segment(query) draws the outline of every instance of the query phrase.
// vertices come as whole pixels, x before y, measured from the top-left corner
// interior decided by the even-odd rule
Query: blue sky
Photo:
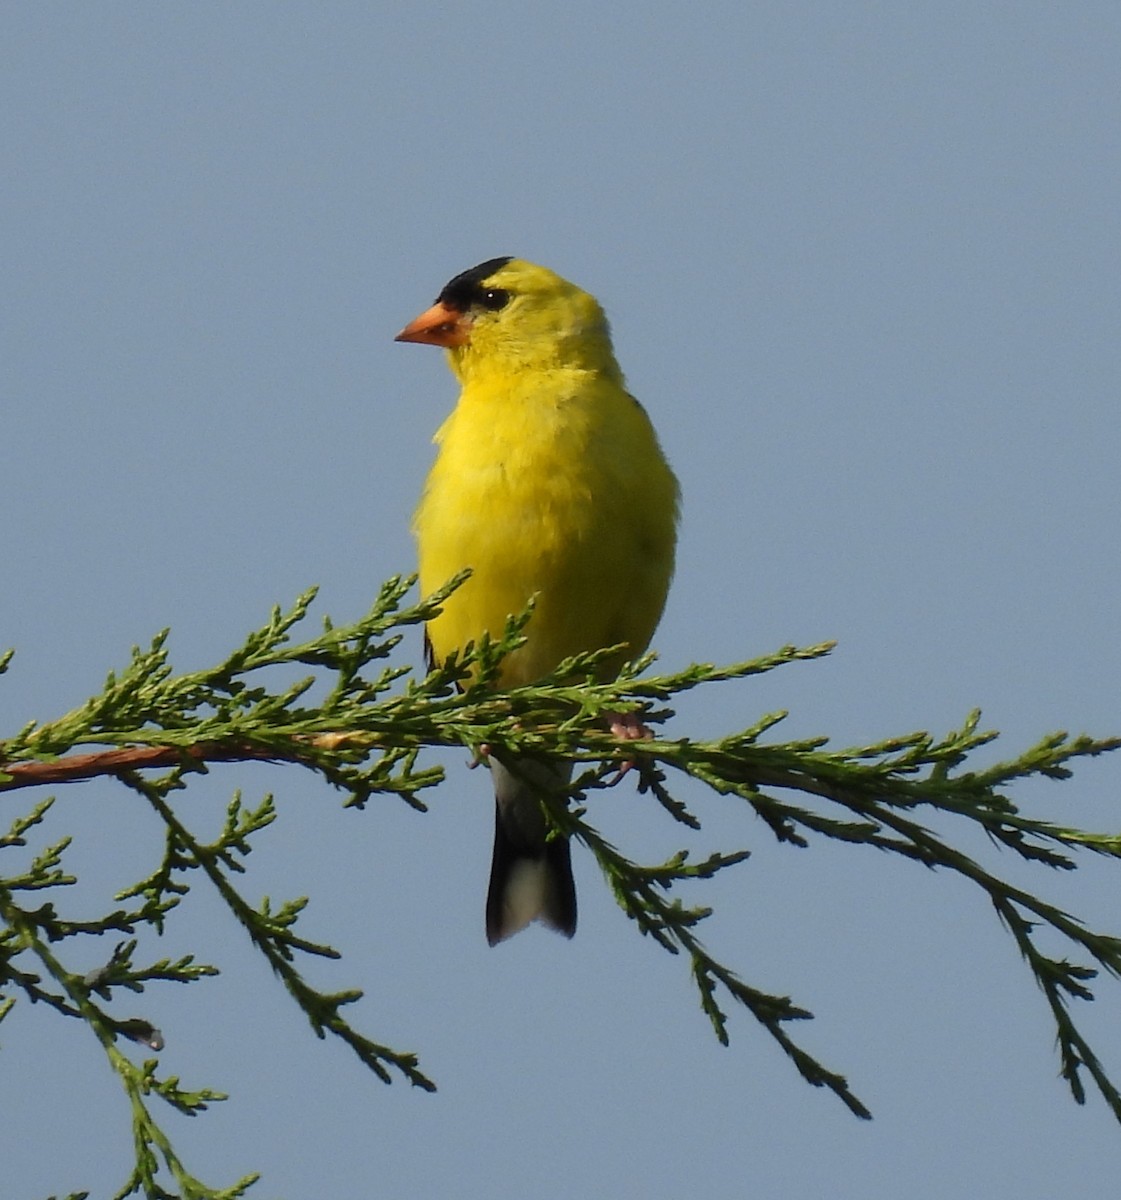
[[[826,733],[840,745],[958,724],[978,704],[1010,753],[1052,729],[1121,732],[1118,569],[1121,171],[1117,125],[1121,12],[1114,3],[586,4],[464,3],[381,12],[369,4],[8,5],[2,88],[4,310],[1,642],[19,650],[0,697],[4,729],[70,709],[165,624],[179,669],[208,664],[312,582],[337,620],[362,613],[383,578],[413,567],[408,521],[454,388],[440,355],[391,341],[451,275],[507,253],[543,262],[597,294],[609,312],[623,369],[653,418],[685,492],[678,574],[656,645],[667,667],[763,654],[786,642],[840,641],[834,657],[693,698],[678,714],[680,734],[730,732],[781,706],[790,737]],[[225,968],[221,980],[146,995],[139,1004],[167,1035],[166,1068],[233,1097],[200,1120],[169,1122],[188,1163],[213,1184],[261,1168],[260,1196],[760,1196],[1040,1198],[1113,1186],[1118,1129],[1097,1097],[1079,1110],[1059,1080],[1045,1005],[987,904],[955,880],[840,846],[785,849],[731,801],[686,794],[705,824],[692,849],[750,847],[753,858],[715,883],[707,942],[750,981],[815,1011],[806,1044],[850,1080],[877,1117],[869,1126],[802,1082],[745,1014],[733,1017],[731,1048],[716,1046],[682,969],[631,929],[586,858],[576,861],[582,928],[572,944],[535,929],[491,952],[481,929],[492,817],[486,779],[455,754],[424,818],[387,799],[355,814],[309,776],[272,768],[215,770],[187,800],[202,822],[215,820],[233,789],[276,792],[282,815],[250,862],[249,895],[312,895],[306,929],[345,952],[318,980],[368,993],[354,1020],[375,1037],[419,1052],[438,1094],[383,1087],[336,1046],[318,1043],[216,906],[205,898],[150,956],[193,951]],[[25,1008],[4,1024],[0,1151],[11,1196],[119,1187],[130,1157],[125,1103],[89,1035]],[[98,784],[60,796],[89,910],[146,871],[158,835],[125,794]],[[1116,830],[1119,760],[1084,765],[1072,783],[1024,788],[1024,806],[1063,822]],[[621,846],[653,858],[684,843],[663,813],[620,789],[589,813]],[[1116,872],[1092,862],[1074,878],[1049,878],[1003,862],[1003,870],[1116,932]],[[1117,1078],[1121,995],[1108,986],[1079,1014]]]

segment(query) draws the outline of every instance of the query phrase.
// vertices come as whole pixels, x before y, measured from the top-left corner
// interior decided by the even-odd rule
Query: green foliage
[[[1089,999],[1097,968],[1121,977],[1121,938],[1096,932],[1041,898],[996,876],[922,821],[981,829],[999,847],[1034,865],[1070,871],[1079,852],[1121,857],[1121,837],[1069,828],[1026,816],[1008,796],[1009,787],[1032,776],[1066,780],[1074,760],[1119,748],[1121,740],[1050,735],[1014,759],[969,770],[965,764],[996,735],[979,731],[979,713],[944,738],[917,732],[863,747],[832,751],[824,738],[782,743],[772,738],[785,713],[767,714],[743,731],[712,741],[648,739],[626,743],[606,732],[608,714],[638,710],[655,730],[672,714],[663,706],[687,690],[827,655],[830,645],[793,649],[726,667],[699,664],[667,677],[642,676],[651,660],[640,660],[608,684],[597,679],[597,664],[613,650],[573,658],[540,684],[501,692],[494,684],[502,657],[521,642],[530,613],[511,621],[502,639],[487,639],[420,679],[387,661],[406,627],[426,621],[461,578],[423,604],[402,607],[412,579],[392,579],[362,620],[299,640],[314,592],[272,618],[215,668],[174,675],[162,633],[85,704],[48,724],[31,723],[0,745],[0,793],[114,777],[158,816],[164,830],[163,853],[148,875],[117,895],[104,917],[77,922],[58,910],[75,877],[66,866],[69,838],[60,835],[32,854],[55,818],[50,797],[14,817],[0,845],[0,1022],[21,998],[86,1024],[124,1086],[130,1107],[136,1163],[118,1194],[214,1200],[244,1196],[255,1175],[220,1190],[203,1185],[180,1161],[150,1105],[154,1098],[181,1114],[196,1115],[224,1096],[159,1075],[156,1058],[132,1058],[129,1047],[159,1053],[163,1034],[142,1017],[115,1015],[122,999],[156,984],[189,984],[218,971],[190,956],[146,962],[135,957],[198,885],[212,888],[320,1036],[339,1038],[378,1078],[434,1090],[414,1055],[375,1042],[353,1027],[345,1014],[360,991],[319,992],[300,972],[307,959],[340,957],[337,951],[297,932],[306,898],[252,903],[241,886],[254,838],[276,818],[271,796],[250,807],[235,793],[218,834],[207,841],[186,817],[178,796],[209,764],[246,761],[286,762],[322,776],[356,806],[386,792],[423,811],[420,794],[441,781],[441,770],[418,762],[421,750],[439,746],[488,747],[509,757],[560,756],[583,765],[568,794],[540,797],[557,832],[582,842],[596,858],[620,906],[642,934],[688,962],[702,1009],[722,1043],[729,1042],[728,1004],[744,1007],[779,1045],[808,1083],[831,1090],[860,1118],[871,1115],[842,1078],[796,1043],[790,1029],[812,1015],[788,998],[755,989],[709,953],[696,932],[711,910],[686,904],[673,892],[679,883],[709,879],[748,857],[741,849],[692,861],[684,849],[661,864],[638,864],[601,836],[585,817],[589,794],[630,779],[683,825],[698,830],[701,821],[674,795],[671,782],[686,776],[746,804],[782,844],[803,848],[815,837],[868,845],[928,867],[942,867],[968,880],[992,903],[1045,996],[1055,1023],[1063,1075],[1081,1104],[1087,1075],[1121,1121],[1121,1095],[1072,1019],[1070,1000]],[[78,941],[107,935],[116,943],[104,965],[81,976],[65,966]],[[1058,934],[1082,962],[1052,957],[1040,948],[1039,933]],[[296,681],[274,685],[276,666],[302,670]]]

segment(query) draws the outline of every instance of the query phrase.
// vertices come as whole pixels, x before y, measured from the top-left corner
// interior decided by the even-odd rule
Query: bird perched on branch
[[[494,637],[536,597],[524,644],[502,660],[499,684],[509,687],[535,682],[571,655],[625,643],[625,650],[602,668],[607,678],[646,649],[663,608],[673,568],[679,490],[644,409],[628,392],[612,348],[607,320],[595,298],[544,267],[502,256],[453,277],[431,307],[406,326],[396,340],[444,347],[461,390],[456,407],[434,437],[439,449],[414,518],[421,589],[427,595],[466,567],[473,572],[425,629],[431,659],[437,663],[487,632]],[[562,791],[571,777],[571,765],[525,758],[504,762],[494,753],[487,758],[496,792],[496,833],[486,913],[487,938],[492,946],[537,919],[571,938],[576,928],[576,900],[567,838],[553,834],[538,797],[541,791]],[[641,736],[643,726],[633,713],[613,718],[612,729],[620,736]]]

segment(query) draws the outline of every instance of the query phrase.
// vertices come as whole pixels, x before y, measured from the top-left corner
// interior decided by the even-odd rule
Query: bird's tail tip
[[[503,840],[500,826],[496,842],[486,909],[486,930],[488,943],[493,946],[519,932],[535,920],[568,938],[575,934],[577,922],[576,895],[572,873],[568,839],[558,837],[549,841],[542,854],[531,856],[519,853],[508,843],[500,845]]]

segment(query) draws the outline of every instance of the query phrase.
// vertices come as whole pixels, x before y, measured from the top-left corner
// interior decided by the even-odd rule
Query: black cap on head
[[[437,298],[437,302],[457,312],[465,312],[475,304],[479,303],[485,290],[482,285],[485,280],[512,260],[512,256],[504,256],[488,260],[456,276],[447,283]]]

